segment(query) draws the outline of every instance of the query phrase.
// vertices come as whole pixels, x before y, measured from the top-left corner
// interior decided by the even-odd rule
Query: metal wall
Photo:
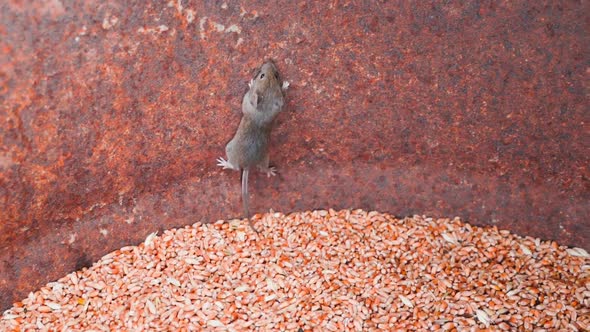
[[[279,117],[272,137],[271,162],[279,168],[279,176],[269,179],[259,174],[250,177],[252,206],[257,213],[272,209],[284,212],[322,208],[365,208],[405,215],[459,216],[472,224],[497,226],[524,235],[558,240],[559,244],[590,248],[588,76],[590,72],[587,2],[565,1],[470,1],[465,4],[415,1],[250,2],[126,1],[8,1],[0,3],[0,308],[5,308],[42,284],[85,266],[111,250],[141,241],[151,231],[240,216],[239,174],[214,166],[239,123],[241,98],[254,69],[267,57],[274,58],[284,78],[291,83],[286,110]]]

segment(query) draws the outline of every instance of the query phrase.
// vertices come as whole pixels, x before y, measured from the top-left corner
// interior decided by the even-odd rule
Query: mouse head
[[[258,93],[263,93],[270,88],[276,87],[280,87],[282,83],[277,69],[274,63],[270,60],[265,62],[257,72],[252,81],[252,86]]]
[[[281,111],[284,104],[284,97],[281,85],[282,83],[277,69],[272,61],[267,61],[259,68],[249,84],[249,90],[244,96],[242,103],[242,112],[248,115],[253,119],[260,124],[267,124],[271,123],[275,116]]]

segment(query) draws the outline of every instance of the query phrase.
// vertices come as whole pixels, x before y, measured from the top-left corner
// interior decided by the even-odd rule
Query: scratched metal
[[[240,101],[254,68],[267,56],[275,59],[285,79],[291,83],[286,111],[280,115],[272,137],[271,162],[280,169],[278,177],[251,176],[252,209],[261,213],[270,209],[286,212],[319,208],[364,208],[404,215],[458,216],[475,225],[494,225],[517,233],[590,249],[590,193],[587,78],[590,73],[588,45],[588,2],[560,1],[530,1],[445,3],[416,1],[300,2],[145,1],[5,1],[0,4],[0,308],[5,308],[40,285],[87,265],[111,250],[141,241],[150,231],[240,216],[239,173],[219,170],[214,163],[235,130],[240,116]]]

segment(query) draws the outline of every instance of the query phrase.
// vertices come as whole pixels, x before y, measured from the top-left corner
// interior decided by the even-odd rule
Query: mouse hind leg
[[[221,167],[224,169],[240,170],[238,168],[232,164],[231,163],[231,162],[221,157],[220,157],[216,159],[217,163],[217,166]]]
[[[257,165],[257,166],[259,170],[267,175],[267,177],[275,176],[277,173],[277,168],[275,167],[269,167],[269,157],[268,152],[263,159],[262,162]]]
[[[223,159],[225,158],[220,157],[216,160],[217,162],[217,166],[219,166],[225,169],[239,170],[240,168],[236,160],[234,151],[234,144],[235,146],[234,139],[227,144],[225,151],[226,151],[227,160]]]

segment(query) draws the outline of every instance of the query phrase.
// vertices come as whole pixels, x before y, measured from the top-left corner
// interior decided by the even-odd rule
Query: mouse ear
[[[264,98],[263,99],[263,94],[258,94],[257,92],[257,110],[262,111],[262,106]]]
[[[258,94],[254,91],[250,91],[249,96],[249,103],[252,105],[253,109],[256,109],[258,102]]]
[[[250,95],[250,102],[252,106],[256,109],[258,108],[258,105],[262,104],[262,102],[263,96],[255,91],[253,91]]]

